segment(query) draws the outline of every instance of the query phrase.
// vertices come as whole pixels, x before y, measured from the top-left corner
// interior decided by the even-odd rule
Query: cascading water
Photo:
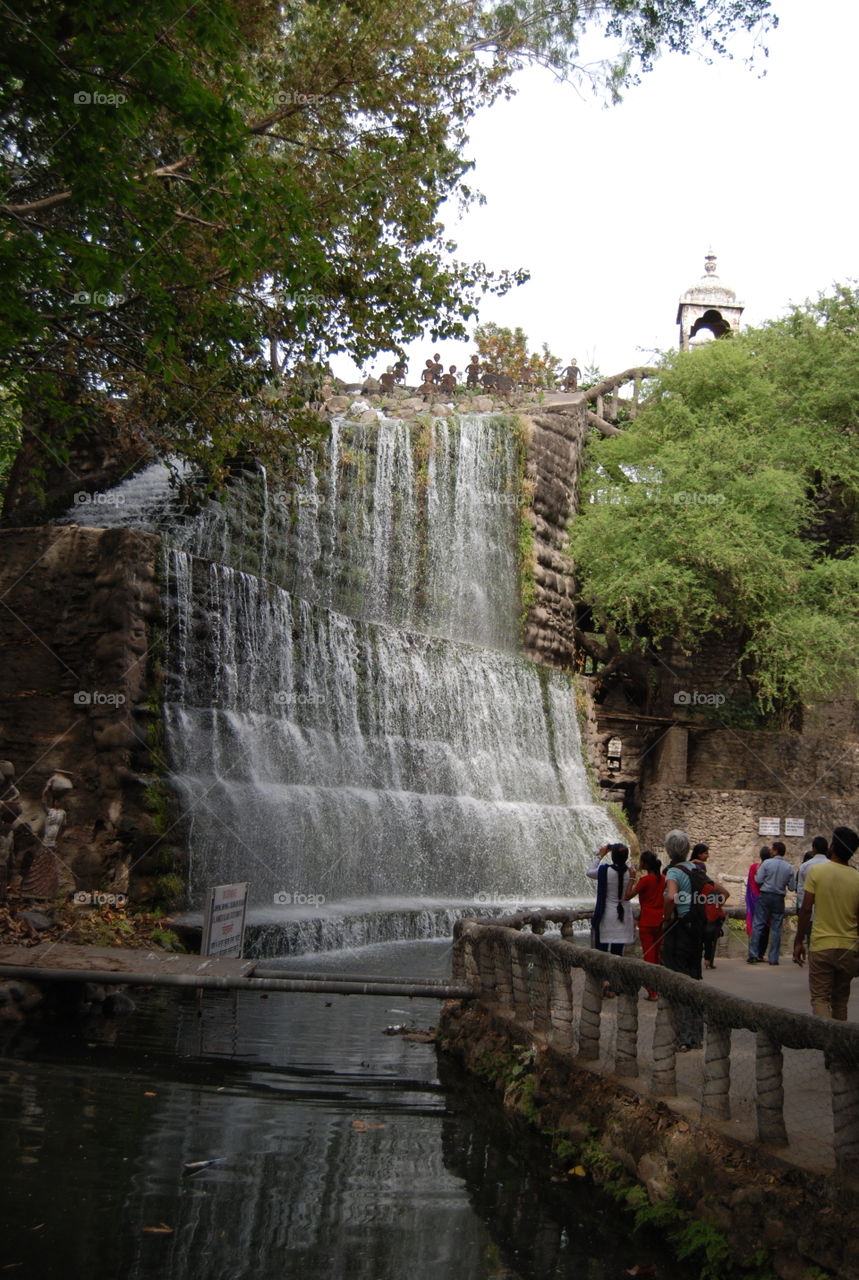
[[[475,901],[498,904],[586,893],[585,857],[615,832],[605,810],[591,802],[569,680],[515,656],[521,447],[510,418],[476,416],[427,424],[383,420],[367,425],[335,420],[324,464],[294,491],[278,493],[262,475],[246,475],[200,517],[171,526],[166,571],[166,724],[169,755],[187,829],[192,900],[199,903],[207,884],[247,879],[258,907],[362,900]],[[109,522],[137,523],[159,480],[152,470],[124,486],[124,500]]]

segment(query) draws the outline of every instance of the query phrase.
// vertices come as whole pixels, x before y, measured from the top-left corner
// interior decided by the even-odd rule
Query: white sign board
[[[784,823],[784,832],[785,836],[792,836],[805,837],[805,819],[785,818]]]
[[[759,835],[774,836],[780,835],[781,831],[781,820],[778,818],[762,817],[759,820]]]
[[[607,748],[607,755],[610,757],[620,757],[622,754],[622,740],[617,737],[613,737],[608,741]]]
[[[221,957],[242,957],[245,922],[249,882],[209,887],[205,909],[201,955]]]

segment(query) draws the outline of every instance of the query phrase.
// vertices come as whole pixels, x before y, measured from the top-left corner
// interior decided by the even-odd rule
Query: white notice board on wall
[[[765,817],[759,818],[759,835],[766,836],[778,836],[781,832],[781,821],[779,818]]]
[[[785,818],[784,823],[784,832],[785,836],[790,836],[805,837],[805,819]]]
[[[205,908],[201,956],[242,957],[249,882],[228,885],[213,886],[208,889]]]

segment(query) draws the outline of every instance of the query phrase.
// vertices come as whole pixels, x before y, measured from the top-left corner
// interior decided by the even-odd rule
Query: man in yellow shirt
[[[859,834],[847,827],[838,827],[833,831],[828,862],[813,866],[805,881],[805,892],[799,917],[793,957],[795,963],[802,965],[806,957],[805,939],[814,913],[814,923],[808,952],[809,968],[809,988],[813,1015],[846,1021],[851,980],[859,971],[859,871],[847,864],[859,846]]]

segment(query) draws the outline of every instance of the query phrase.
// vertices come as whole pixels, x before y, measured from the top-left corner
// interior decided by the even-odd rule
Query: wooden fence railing
[[[674,1020],[674,1010],[684,1006],[702,1015],[704,1028],[703,1077],[697,1094],[701,1117],[724,1121],[731,1118],[731,1032],[745,1029],[755,1035],[755,1099],[757,1140],[782,1147],[788,1142],[784,1111],[783,1049],[822,1050],[830,1078],[834,1159],[838,1171],[859,1174],[859,1027],[742,999],[707,987],[701,982],[638,959],[612,956],[571,941],[575,924],[589,917],[590,912],[540,910],[489,921],[461,920],[454,930],[454,980],[464,981],[477,992],[477,1001],[516,1024],[532,1041],[585,1061],[598,1061],[605,1017],[603,983],[607,980],[619,995],[607,1003],[616,1022],[613,1058],[608,1067],[617,1076],[636,1080],[636,1087],[659,1099],[678,1097]],[[641,1041],[639,1023],[640,990],[644,987],[657,990],[659,999],[648,1053]],[[574,1008],[573,973],[584,970],[580,1009]],[[560,933],[546,931],[551,923],[560,924]]]

